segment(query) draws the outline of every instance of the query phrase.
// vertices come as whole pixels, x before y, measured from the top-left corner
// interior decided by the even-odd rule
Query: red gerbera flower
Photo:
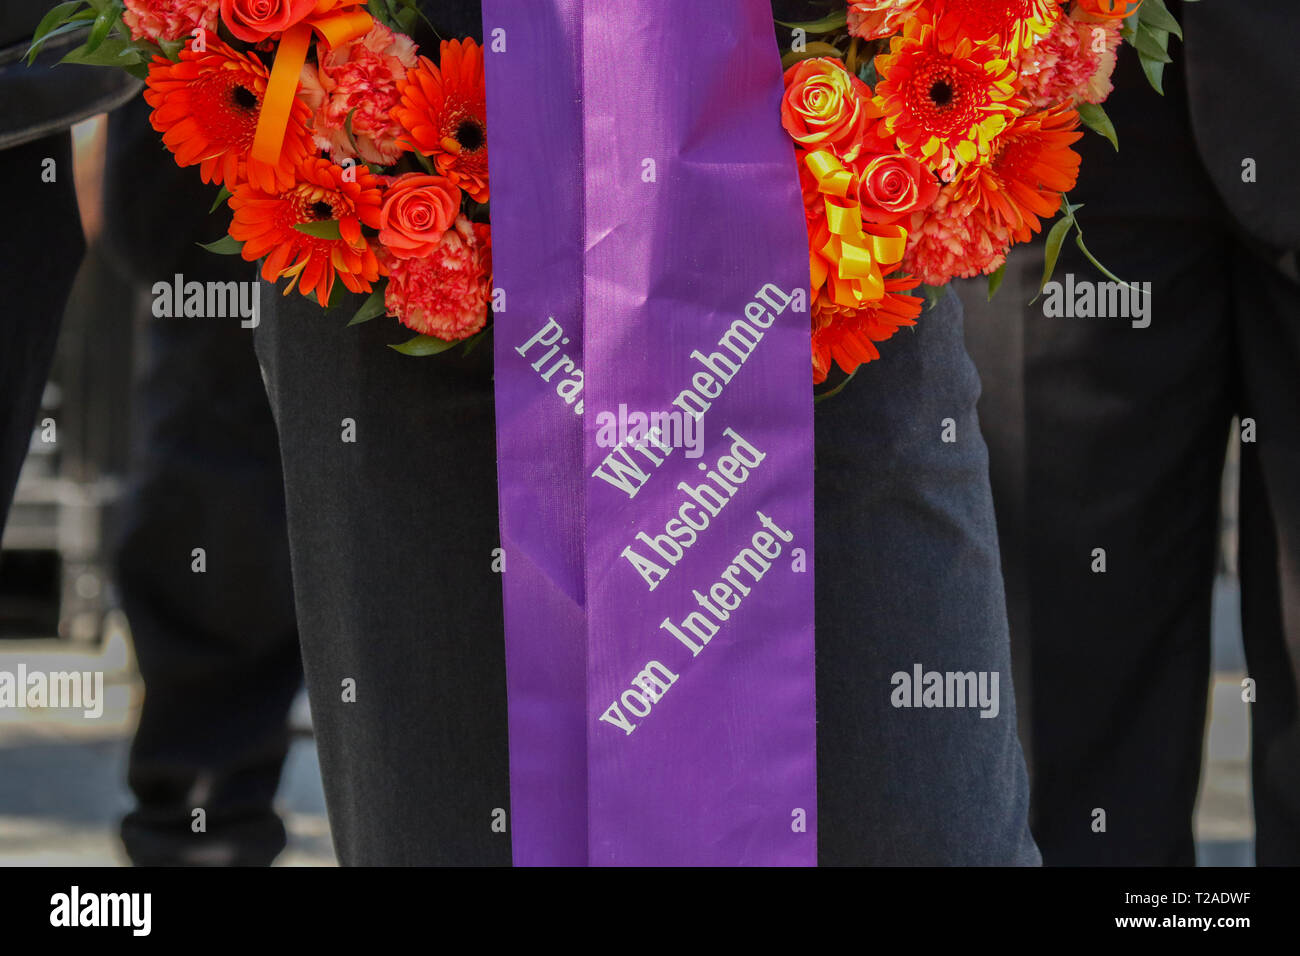
[[[288,187],[266,192],[250,183],[237,187],[230,201],[234,214],[229,233],[244,244],[241,255],[248,262],[266,256],[261,275],[270,283],[289,275],[285,295],[297,284],[304,296],[313,290],[320,305],[328,304],[336,275],[351,292],[367,292],[382,272],[374,251],[360,229],[363,224],[378,229],[382,195],[379,180],[362,166],[346,169],[315,156],[302,163],[296,171],[297,181]],[[294,226],[337,220],[341,238],[329,239],[303,233]]]
[[[481,48],[471,39],[441,42],[439,66],[422,56],[416,68],[408,71],[399,89],[401,101],[389,114],[405,129],[409,146],[424,155],[433,157],[438,172],[453,181],[479,203],[489,200],[484,66]]]
[[[830,297],[820,296],[814,305],[812,317],[812,355],[814,383],[825,382],[832,360],[846,373],[852,373],[861,365],[878,359],[880,355],[875,343],[888,340],[901,326],[914,326],[923,306],[922,298],[901,294],[920,285],[920,279],[907,276],[894,276],[884,279],[885,291],[884,297],[857,309],[849,309],[836,305]]]
[[[899,149],[951,181],[959,171],[958,166],[986,160],[992,141],[1024,104],[1016,96],[1016,70],[995,42],[976,43],[966,37],[943,38],[932,25],[911,21],[905,34],[891,39],[889,53],[880,55],[874,60],[880,78],[876,88],[876,103],[884,110],[883,128],[896,137]]]
[[[1049,32],[1061,13],[1059,0],[931,0],[931,9],[939,32],[946,41],[959,36],[976,42],[997,39],[1007,52],[1014,54],[1032,45]]]
[[[954,202],[975,208],[988,215],[991,221],[1003,223],[1017,242],[1027,242],[1040,228],[1040,218],[1050,218],[1060,209],[1061,195],[1076,186],[1082,157],[1070,147],[1084,135],[1078,129],[1080,119],[1078,113],[1068,106],[1018,117],[995,142],[993,155],[988,164],[974,169],[955,187]]]
[[[163,143],[172,151],[179,166],[199,165],[203,182],[223,184],[230,190],[245,179],[268,191],[293,183],[293,168],[309,155],[309,135],[304,124],[310,114],[304,103],[294,100],[278,164],[270,165],[249,157],[266,88],[268,70],[254,55],[238,53],[215,37],[209,36],[206,51],[196,52],[189,45],[181,49],[179,63],[156,56],[150,65],[144,98],[154,109],[150,118],[153,128],[163,134]]]

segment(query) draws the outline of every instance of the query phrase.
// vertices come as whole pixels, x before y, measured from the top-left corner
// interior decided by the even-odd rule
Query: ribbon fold
[[[825,205],[826,235],[814,238],[810,257],[813,289],[827,283],[835,304],[850,308],[859,307],[884,297],[885,288],[882,266],[891,266],[901,262],[906,248],[907,230],[899,225],[864,225],[857,197],[858,184],[856,175],[828,150],[818,150],[806,155],[806,165],[816,183]]]
[[[372,27],[374,19],[361,9],[338,10],[339,0],[319,0],[312,14],[282,34],[268,81],[250,155],[253,159],[272,165],[278,164],[282,146],[302,70],[305,63],[313,32],[319,33],[326,44],[332,48],[365,35]]]

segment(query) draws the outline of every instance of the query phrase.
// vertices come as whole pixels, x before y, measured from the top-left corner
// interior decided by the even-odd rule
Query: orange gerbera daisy
[[[937,29],[943,38],[964,37],[977,42],[996,39],[1007,52],[1014,55],[1031,46],[1048,33],[1062,12],[1059,0],[931,0],[931,6]]]
[[[977,43],[963,36],[944,39],[932,25],[913,20],[904,35],[890,39],[890,53],[878,55],[875,64],[880,78],[876,88],[876,103],[884,110],[883,129],[896,138],[899,150],[927,165],[947,181],[955,178],[960,166],[987,159],[991,142],[1025,105],[1016,96],[1016,70],[996,42]]]
[[[922,298],[901,294],[920,285],[920,279],[906,276],[892,276],[885,279],[884,297],[859,308],[851,309],[836,305],[829,297],[820,297],[814,305],[812,316],[812,360],[815,385],[826,380],[832,360],[846,373],[852,373],[861,365],[879,358],[880,354],[875,344],[889,339],[901,326],[914,326],[923,306]]]
[[[144,98],[154,110],[149,118],[154,129],[163,134],[163,143],[172,151],[179,166],[199,165],[203,182],[223,184],[230,190],[245,179],[268,191],[293,183],[293,168],[309,155],[309,135],[305,125],[311,111],[299,100],[294,101],[278,164],[272,165],[249,157],[267,82],[268,70],[253,54],[240,54],[211,34],[204,52],[195,52],[189,45],[181,49],[179,63],[156,56],[149,68]]]
[[[361,226],[379,227],[382,196],[379,179],[360,165],[347,170],[322,158],[312,157],[296,168],[296,182],[287,187],[267,192],[250,183],[237,186],[230,201],[234,214],[229,234],[243,243],[242,256],[248,262],[266,256],[261,275],[270,283],[286,276],[291,277],[285,295],[297,284],[302,295],[314,291],[320,305],[328,304],[336,275],[351,292],[367,292],[382,271],[369,241],[362,235]],[[294,226],[337,220],[341,238],[330,239],[309,235]]]
[[[1025,115],[1016,119],[996,140],[989,164],[975,169],[955,187],[954,201],[982,210],[992,221],[1004,224],[1018,243],[1028,241],[1041,227],[1040,218],[1050,218],[1059,210],[1062,193],[1075,187],[1082,157],[1070,147],[1084,135],[1078,129],[1080,119],[1076,110],[1067,105],[1051,110]]]
[[[438,172],[450,179],[479,203],[489,198],[484,64],[481,48],[471,39],[442,41],[440,48],[440,67],[423,56],[415,69],[409,70],[399,88],[400,102],[390,113],[406,132],[408,145],[422,154],[433,157]]]

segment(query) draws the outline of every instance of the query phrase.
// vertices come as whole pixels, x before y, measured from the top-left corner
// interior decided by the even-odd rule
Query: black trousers
[[[1016,641],[1028,650],[1029,747],[1034,784],[1034,830],[1047,864],[1190,865],[1194,860],[1192,817],[1201,764],[1210,666],[1210,607],[1216,555],[1221,475],[1232,416],[1253,420],[1255,441],[1243,443],[1240,494],[1240,564],[1246,657],[1258,697],[1250,706],[1258,863],[1300,863],[1300,724],[1297,717],[1300,641],[1300,291],[1294,251],[1268,249],[1250,238],[1250,222],[1237,222],[1215,193],[1191,130],[1180,61],[1166,70],[1164,100],[1149,89],[1130,50],[1124,50],[1108,111],[1118,131],[1120,152],[1091,132],[1083,142],[1083,181],[1074,195],[1089,249],[1123,280],[1152,283],[1150,327],[1136,328],[1124,318],[1045,318],[1042,301],[1025,308],[1042,278],[1042,249],[1014,252],[1006,283],[991,307],[973,287],[967,296],[988,394],[983,421],[991,443]],[[1068,241],[1055,277],[1105,281]],[[1105,550],[1106,572],[1092,570],[1097,548]],[[1092,827],[1098,808],[1107,814],[1104,833]]]
[[[491,569],[498,538],[491,346],[414,360],[384,347],[411,334],[384,317],[351,329],[343,326],[359,298],[328,314],[302,298],[266,294],[271,306],[255,337],[281,439],[298,617],[331,828],[340,861],[346,864],[504,864],[510,861],[509,835],[492,830],[494,809],[508,809],[508,757],[500,579]],[[979,382],[962,343],[960,306],[954,296],[884,347],[885,360],[862,371],[843,393],[820,406],[817,425],[817,661],[820,860],[826,864],[1036,864],[1039,858],[1027,828],[1028,786],[1017,736],[1004,604],[985,450],[975,413]],[[891,675],[920,663],[927,669],[998,672],[1001,680],[995,719],[968,709],[902,710],[891,706]],[[942,440],[949,419],[956,439]]]
[[[147,364],[136,393],[137,451],[114,570],[123,608],[129,620],[145,693],[130,753],[128,779],[138,805],[123,821],[122,836],[128,855],[136,865],[269,864],[285,845],[285,830],[272,806],[289,743],[288,712],[302,680],[293,605],[276,437],[247,330],[210,319],[153,319],[147,331]],[[204,571],[193,571],[195,548],[203,548]],[[193,811],[204,810],[204,830],[195,832]]]
[[[127,854],[137,865],[268,864],[285,846],[285,830],[272,805],[289,744],[288,711],[302,680],[294,612],[277,437],[248,330],[234,317],[148,317],[138,332],[130,484],[115,560],[116,583],[130,623],[145,694],[130,755],[128,780],[138,803],[121,824]],[[195,246],[223,234],[228,213],[206,214],[217,190],[200,182],[195,169],[178,169],[147,122],[148,106],[139,98],[110,117],[105,190],[107,241],[122,270],[143,290],[180,272],[186,281],[253,281],[256,267],[236,257],[219,257]],[[194,810],[204,810],[204,829],[195,830]],[[196,573],[194,551],[202,548],[203,570]]]
[[[11,186],[0,200],[0,217],[8,226],[0,231],[0,262],[4,263],[8,302],[0,312],[0,527],[2,532],[52,361],[62,319],[62,313],[85,248],[75,193],[70,135],[66,132],[0,151],[0,175]],[[54,182],[43,181],[47,160],[53,160]]]

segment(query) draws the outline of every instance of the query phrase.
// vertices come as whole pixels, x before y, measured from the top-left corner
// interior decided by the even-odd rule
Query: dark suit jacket
[[[1286,0],[1202,0],[1183,4],[1177,14],[1184,26],[1186,71],[1192,119],[1198,146],[1217,188],[1234,215],[1252,236],[1282,250],[1300,250],[1300,178],[1297,174],[1300,151],[1300,74],[1295,47],[1300,38],[1300,9]],[[1257,182],[1243,182],[1243,161],[1255,160]]]

